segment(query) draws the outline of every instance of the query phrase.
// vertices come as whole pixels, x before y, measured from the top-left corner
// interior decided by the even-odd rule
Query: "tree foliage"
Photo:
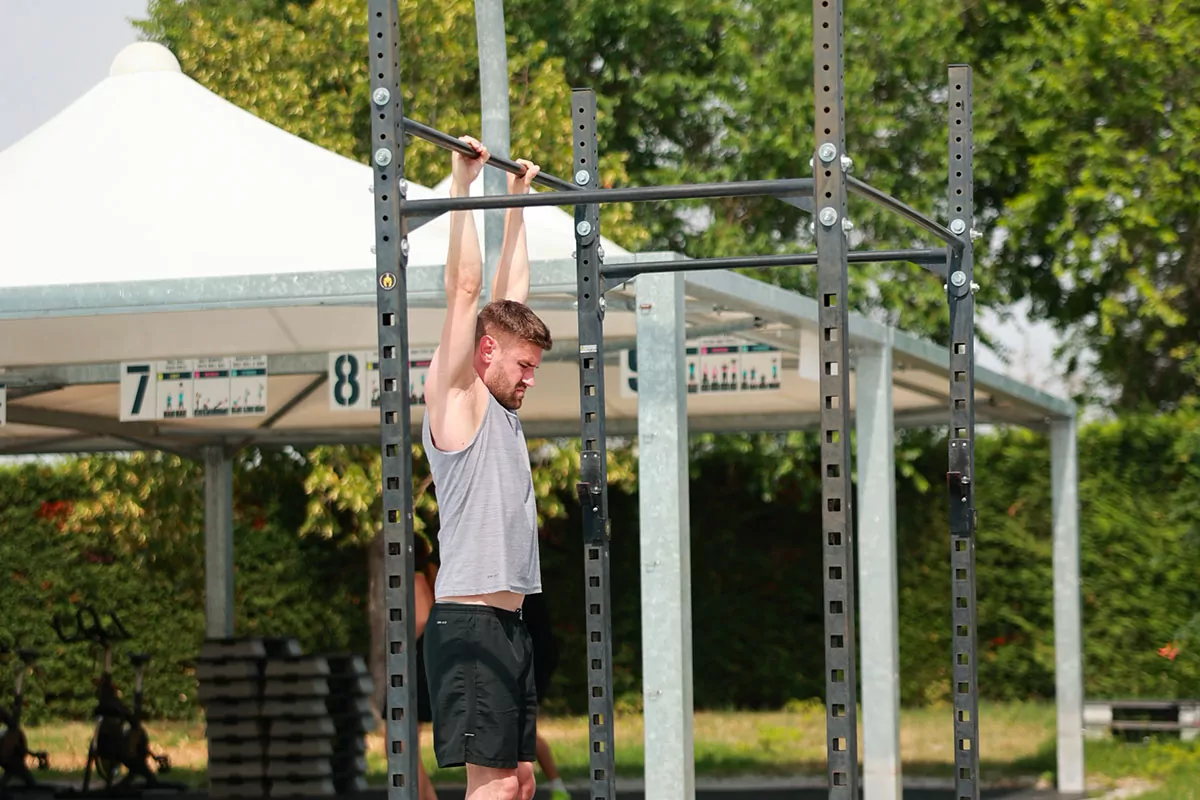
[[[979,150],[988,178],[980,187],[1003,242],[989,263],[1012,299],[1029,298],[1036,316],[1053,320],[1070,335],[1063,350],[1072,368],[1086,377],[1094,370],[1090,393],[1111,390],[1118,407],[1168,406],[1195,392],[1198,369],[1200,258],[1200,151],[1195,143],[1200,129],[1200,73],[1189,45],[1200,33],[1200,9],[1187,2],[1121,3],[1081,0],[1069,3],[1045,3],[995,47],[995,57],[987,62],[985,88],[975,96],[984,134]],[[997,3],[1012,10],[1020,4]]]

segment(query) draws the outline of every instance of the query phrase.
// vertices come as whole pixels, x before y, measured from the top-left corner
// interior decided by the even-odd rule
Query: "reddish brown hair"
[[[501,300],[488,303],[478,314],[476,329],[476,343],[485,335],[501,338],[505,335],[535,344],[546,352],[552,348],[552,336],[546,324],[525,304],[509,300]]]

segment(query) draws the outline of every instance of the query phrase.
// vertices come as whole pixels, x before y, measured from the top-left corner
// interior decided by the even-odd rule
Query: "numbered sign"
[[[262,356],[228,356],[160,361],[125,362],[120,365],[120,421],[151,420],[172,420],[240,415],[266,415],[267,409],[268,358]]]
[[[0,427],[7,425],[7,406],[6,387],[4,384],[0,384]]]
[[[139,363],[122,363],[120,367],[120,421],[153,420],[158,419],[157,378],[157,366],[153,361]]]
[[[331,409],[352,411],[357,410],[369,410],[370,406],[367,395],[366,378],[366,366],[367,360],[362,352],[329,353],[329,371],[327,383],[329,387],[330,405]]]
[[[708,337],[686,342],[685,353],[685,380],[688,394],[705,394],[777,391],[781,388],[782,354],[779,349],[767,344],[749,343],[735,337]],[[638,373],[637,350],[623,350],[620,355],[621,376],[619,393],[622,398],[636,398],[638,389]]]
[[[361,411],[379,408],[381,383],[378,351],[349,351],[329,353],[328,378],[330,410]],[[409,352],[409,405],[418,406],[425,404],[425,386],[429,367],[435,347],[414,347]]]

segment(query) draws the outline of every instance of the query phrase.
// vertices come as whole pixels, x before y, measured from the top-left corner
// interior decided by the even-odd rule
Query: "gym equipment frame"
[[[971,69],[962,65],[949,66],[948,185],[950,221],[946,226],[848,174],[851,164],[845,147],[842,0],[813,0],[815,132],[812,178],[601,189],[597,166],[596,99],[591,89],[572,92],[574,169],[571,181],[543,173],[536,182],[554,192],[406,201],[404,136],[408,133],[457,152],[470,153],[456,138],[405,118],[402,106],[398,9],[394,0],[369,0],[371,86],[380,397],[387,624],[387,719],[388,797],[416,798],[418,749],[413,608],[412,479],[407,317],[407,236],[415,226],[450,210],[573,205],[575,209],[581,434],[579,497],[583,520],[590,717],[590,799],[612,800],[615,795],[608,496],[607,492],[603,323],[605,286],[643,273],[807,264],[816,265],[819,294],[822,514],[828,796],[833,800],[859,797],[853,518],[851,502],[848,264],[901,260],[919,264],[944,280],[951,323],[949,474],[952,589],[955,800],[979,800],[978,700],[976,679],[975,526],[973,459],[974,407],[973,203]],[[643,202],[735,196],[774,196],[787,203],[801,197],[814,200],[816,253],[705,259],[604,267],[600,244],[600,204],[614,202]],[[924,250],[848,251],[847,193],[853,192],[898,214],[944,242],[945,248]],[[523,169],[507,159],[492,158],[489,165],[512,172]]]

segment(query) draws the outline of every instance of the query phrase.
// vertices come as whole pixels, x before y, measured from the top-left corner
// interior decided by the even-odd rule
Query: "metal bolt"
[[[409,252],[409,246],[408,241],[406,238],[401,241],[400,249],[403,256],[407,257]]]
[[[577,224],[576,229],[579,236],[586,236],[590,234],[592,230],[592,224],[585,219]]]
[[[956,287],[961,287],[966,283],[967,279],[965,273],[961,271],[955,271],[950,276],[950,283]]]
[[[841,160],[841,167],[844,172],[848,173],[852,171],[853,165],[853,161],[850,157],[846,155],[842,155]]]
[[[842,218],[842,227],[844,231],[848,233],[854,230],[855,224],[848,218]]]
[[[970,237],[972,241],[976,241],[981,238],[982,238],[983,234],[981,231],[972,228],[970,232]]]
[[[388,89],[384,87],[380,87],[375,89],[372,95],[373,101],[379,106],[384,106],[390,101],[390,93]]]
[[[952,220],[949,227],[954,234],[959,235],[966,231],[966,223],[961,219],[955,218],[957,219]]]
[[[407,191],[408,185],[406,179],[401,178],[398,182],[398,189],[401,195],[405,196]]]
[[[973,294],[979,291],[980,287],[978,283],[972,282],[970,287]]]
[[[583,169],[576,171],[575,178],[576,183],[582,186],[588,184],[590,180],[590,175],[588,171]]]
[[[606,308],[606,297],[602,295],[598,299],[600,309],[603,310]]]
[[[822,225],[829,227],[835,224],[838,219],[838,213],[836,209],[827,206],[820,210],[818,218]]]
[[[822,144],[818,150],[818,155],[823,162],[830,163],[837,155],[837,149],[835,145],[829,142]]]
[[[598,257],[602,263],[603,262],[605,255],[603,247],[599,245],[598,250]]]
[[[391,163],[392,155],[389,149],[385,148],[380,148],[375,152],[374,157],[375,163],[380,166],[386,166]]]

